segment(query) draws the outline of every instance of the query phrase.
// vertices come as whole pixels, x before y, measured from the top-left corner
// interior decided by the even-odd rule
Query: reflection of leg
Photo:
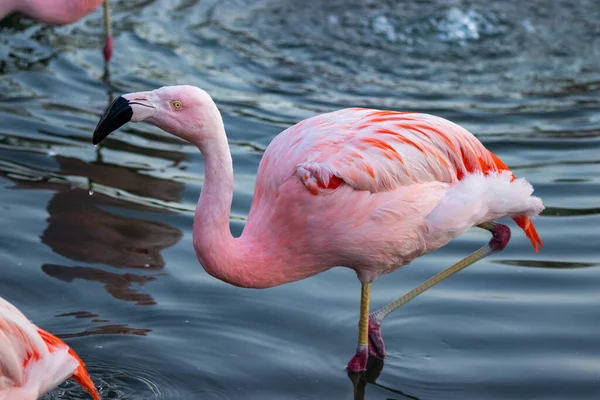
[[[365,400],[365,391],[367,384],[371,384],[407,399],[414,400],[419,400],[419,398],[405,393],[397,389],[395,389],[376,383],[384,366],[384,360],[379,358],[370,358],[368,364],[367,370],[364,374],[348,373],[348,376],[353,385],[354,393],[354,400]],[[394,398],[400,399],[396,395]]]
[[[362,284],[361,293],[361,303],[360,314],[359,329],[358,344],[356,353],[347,366],[349,372],[360,372],[366,370],[369,352],[368,350],[369,338],[368,334],[369,324],[370,283]]]
[[[369,318],[369,335],[370,343],[373,348],[370,353],[379,357],[385,357],[385,349],[380,333],[380,327],[384,318],[392,312],[425,291],[448,277],[494,252],[503,250],[510,239],[510,229],[506,226],[493,221],[489,221],[477,226],[492,232],[493,236],[489,243],[457,263],[436,275],[398,299],[372,313]]]
[[[365,389],[367,385],[367,379],[364,373],[359,374],[352,372],[348,371],[348,376],[353,385],[353,400],[365,400]]]

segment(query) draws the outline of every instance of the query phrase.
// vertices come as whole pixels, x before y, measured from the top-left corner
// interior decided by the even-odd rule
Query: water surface
[[[0,24],[0,294],[20,307],[36,324],[62,337],[84,358],[105,399],[456,399],[596,399],[600,397],[600,294],[599,241],[600,211],[600,4],[596,1],[429,1],[409,2],[341,0],[310,2],[227,0],[122,0],[113,2],[116,45],[111,82],[103,81],[101,10],[74,25],[50,28],[16,16]],[[360,286],[352,271],[338,268],[301,282],[266,290],[243,290],[208,277],[196,260],[191,241],[193,210],[203,182],[203,161],[196,149],[147,124],[127,125],[97,148],[91,145],[92,130],[111,98],[125,92],[146,90],[173,84],[196,84],[211,93],[223,113],[234,159],[235,188],[231,226],[235,235],[240,234],[251,203],[256,170],[264,149],[277,132],[304,118],[343,107],[360,106],[435,113],[463,125],[535,187],[548,208],[535,222],[545,247],[538,255],[516,228],[507,250],[461,272],[396,312],[382,328],[390,356],[361,381],[349,381],[344,368],[355,348]],[[374,283],[373,306],[392,300],[485,243],[489,235],[473,230],[444,248]],[[68,382],[45,398],[87,398],[81,390]]]

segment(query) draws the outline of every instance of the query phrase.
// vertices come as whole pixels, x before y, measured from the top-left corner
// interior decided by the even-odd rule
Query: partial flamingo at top
[[[0,19],[16,12],[22,13],[40,22],[52,25],[64,25],[73,23],[81,19],[97,9],[104,2],[105,4],[104,21],[106,38],[103,53],[106,62],[108,63],[112,57],[114,45],[110,20],[109,5],[109,0],[0,0]]]
[[[54,388],[71,376],[89,393],[93,400],[101,399],[82,361],[70,347],[57,337],[37,327],[26,318],[19,310],[0,296],[0,400],[35,400]]]

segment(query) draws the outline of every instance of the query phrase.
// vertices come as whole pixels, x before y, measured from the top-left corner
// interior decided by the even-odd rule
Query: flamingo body
[[[36,399],[57,386],[71,376],[87,390],[94,400],[101,400],[87,372],[83,363],[76,353],[62,341],[53,335],[37,327],[26,318],[19,310],[0,296],[0,400],[32,400]]]
[[[248,235],[254,240],[267,241],[281,252],[272,256],[287,266],[280,283],[303,278],[337,265],[344,265],[356,270],[362,282],[369,282],[408,263],[417,257],[441,247],[473,226],[494,218],[511,216],[528,225],[527,233],[536,251],[541,242],[528,218],[543,210],[541,199],[530,196],[534,189],[524,180],[517,180],[504,164],[465,129],[445,119],[431,115],[352,108],[341,110],[307,119],[287,129],[277,136],[268,147],[259,166],[253,203],[241,241]]]
[[[245,228],[240,238],[233,238],[228,226],[233,189],[233,167],[222,118],[212,99],[204,90],[191,86],[170,86],[151,91],[127,94],[116,100],[99,123],[94,138],[95,144],[127,121],[147,121],[197,146],[205,158],[205,179],[194,221],[194,245],[199,261],[208,273],[226,282],[243,287],[266,288],[304,279],[336,266],[344,266],[354,269],[362,282],[369,282],[408,263],[417,257],[437,249],[475,225],[493,218],[514,217],[525,229],[536,251],[541,242],[529,218],[540,213],[544,206],[539,198],[531,196],[533,189],[524,179],[516,179],[501,160],[483,146],[479,140],[465,129],[445,119],[431,115],[358,108],[345,109],[309,118],[283,131],[268,146],[259,165],[253,201]]]

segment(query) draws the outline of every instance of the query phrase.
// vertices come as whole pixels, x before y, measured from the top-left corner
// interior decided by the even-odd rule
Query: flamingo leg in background
[[[109,0],[104,0],[103,14],[104,16],[105,38],[105,44],[103,49],[103,53],[105,60],[105,66],[104,75],[105,79],[109,77],[109,63],[112,57],[114,45],[114,40],[112,34],[112,27]]]
[[[377,310],[369,316],[369,353],[373,356],[381,358],[385,357],[385,347],[381,336],[380,329],[383,319],[398,308],[448,277],[495,252],[503,250],[510,239],[510,228],[505,225],[497,223],[493,221],[489,221],[477,226],[492,232],[493,237],[488,244],[463,259],[445,270],[437,274],[416,288],[412,290],[396,300]]]

